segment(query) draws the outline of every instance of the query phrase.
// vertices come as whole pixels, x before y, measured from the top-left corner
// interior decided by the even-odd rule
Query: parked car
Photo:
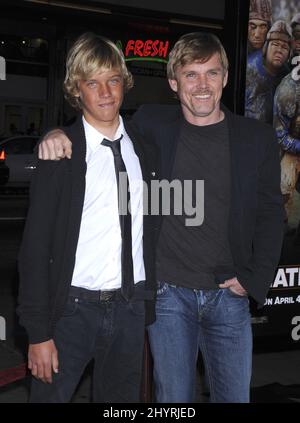
[[[0,154],[0,186],[3,185],[4,185],[8,182],[9,176],[9,169],[5,162],[5,153],[3,150]]]
[[[34,170],[36,167],[37,157],[34,151],[36,145],[39,138],[38,136],[32,136],[20,135],[12,137],[0,141],[0,156],[5,157],[5,164],[9,169],[8,181],[5,183],[7,187],[15,188],[22,187],[28,187]]]

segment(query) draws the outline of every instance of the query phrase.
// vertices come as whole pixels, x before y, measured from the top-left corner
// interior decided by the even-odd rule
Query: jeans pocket
[[[229,288],[226,288],[226,290],[229,296],[233,297],[234,298],[242,299],[244,298],[248,299],[248,295],[240,295],[234,292]]]
[[[65,317],[69,317],[74,315],[78,309],[79,303],[78,299],[73,297],[69,297],[65,305],[62,316]]]
[[[129,308],[134,315],[140,316],[144,316],[145,314],[145,304],[144,300],[140,300],[136,301],[131,301],[129,304]]]
[[[168,290],[168,284],[165,282],[158,281],[157,286],[157,296],[161,296],[162,295]]]

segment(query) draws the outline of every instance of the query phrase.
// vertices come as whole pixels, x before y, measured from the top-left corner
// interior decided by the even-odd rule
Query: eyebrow
[[[222,71],[222,67],[217,67],[215,68],[210,68],[206,70],[206,72],[209,71]],[[199,73],[197,70],[192,69],[190,70],[184,71],[183,74],[187,74],[192,72]]]
[[[118,77],[122,78],[122,75],[120,74],[114,74],[110,76],[109,77],[109,78],[113,78]],[[88,82],[97,82],[97,79],[89,78],[84,81]]]

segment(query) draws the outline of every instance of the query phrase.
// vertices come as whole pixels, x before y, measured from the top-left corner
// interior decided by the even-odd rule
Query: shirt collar
[[[87,122],[83,115],[82,114],[82,119],[85,132],[86,140],[88,146],[94,151],[101,143],[104,138],[106,138],[112,141],[114,141],[113,140],[107,137]],[[121,116],[119,116],[119,124],[114,137],[114,140],[118,139],[122,136],[121,135],[125,136],[125,130],[123,120]]]

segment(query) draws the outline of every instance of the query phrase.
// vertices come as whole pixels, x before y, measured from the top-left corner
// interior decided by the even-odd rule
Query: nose
[[[198,79],[197,81],[199,86],[202,87],[206,87],[207,85],[207,75],[205,74],[200,74],[199,76],[198,74]]]
[[[254,31],[254,37],[256,38],[260,38],[261,33],[260,28],[257,27]]]
[[[103,83],[99,85],[98,93],[99,97],[107,97],[111,96],[111,92],[110,87],[108,84],[104,83]]]
[[[280,46],[277,46],[276,51],[278,53],[283,54],[285,50],[284,47]]]

